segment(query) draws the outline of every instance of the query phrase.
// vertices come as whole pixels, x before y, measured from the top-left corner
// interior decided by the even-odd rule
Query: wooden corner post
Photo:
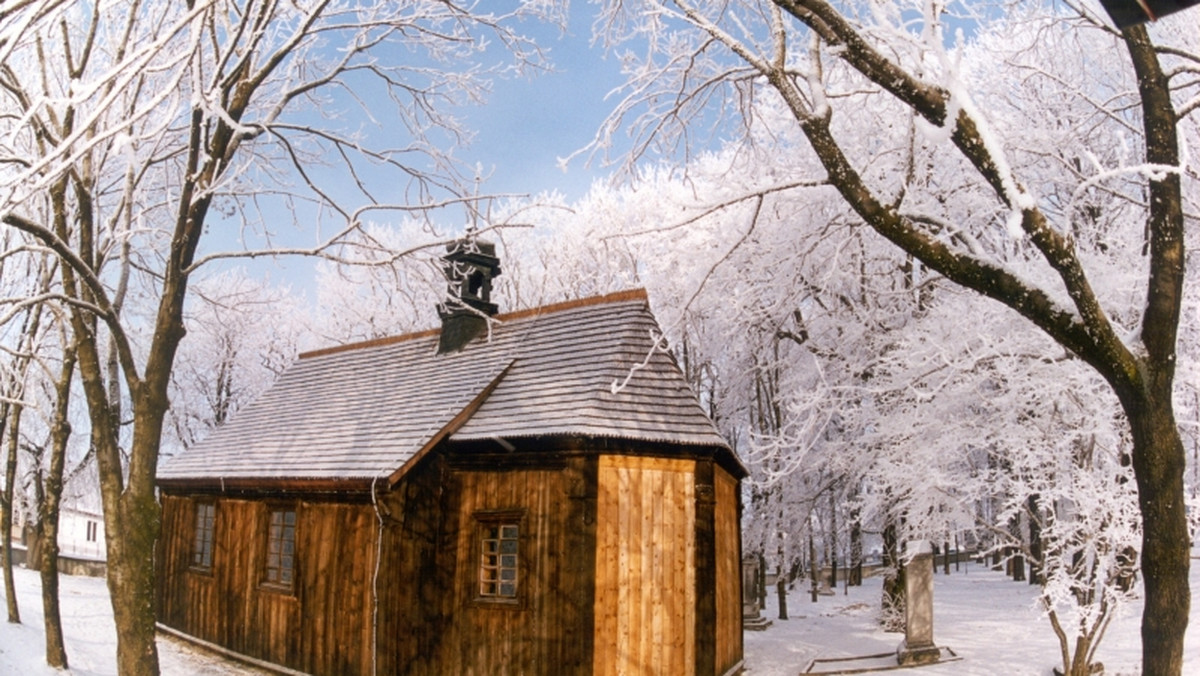
[[[696,537],[694,557],[696,593],[695,622],[695,674],[700,675],[716,674],[716,573],[717,559],[715,529],[715,512],[714,465],[711,459],[697,460],[695,467],[695,521]]]

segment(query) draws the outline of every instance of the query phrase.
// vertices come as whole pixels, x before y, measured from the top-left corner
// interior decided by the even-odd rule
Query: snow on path
[[[1034,607],[1035,588],[971,562],[947,576],[938,573],[934,579],[934,637],[937,644],[954,650],[962,660],[903,672],[917,676],[974,676],[1013,675],[1048,676],[1058,661],[1058,647],[1048,622]],[[767,631],[745,633],[746,676],[797,676],[813,659],[857,656],[894,651],[903,635],[881,632],[875,619],[882,586],[880,578],[868,578],[864,585],[810,602],[808,593],[798,588],[788,593],[789,621],[777,620],[777,601],[769,595],[765,615],[774,622]],[[116,633],[103,579],[62,576],[61,601],[71,674],[79,676],[115,676]],[[0,674],[47,676],[64,674],[45,665],[39,578],[36,572],[19,568],[14,571],[23,624],[0,623]],[[166,676],[231,676],[239,674],[267,674],[193,647],[182,641],[161,635],[158,639],[162,672]],[[1112,623],[1098,653],[1109,676],[1125,676],[1140,673],[1139,605],[1133,605]],[[1185,674],[1200,674],[1200,652],[1195,636],[1200,625],[1200,560],[1192,559],[1192,618],[1185,648]]]
[[[934,644],[952,649],[962,660],[900,672],[917,676],[977,676],[1012,675],[1049,676],[1060,663],[1060,649],[1049,622],[1035,606],[1036,588],[1025,582],[1016,582],[982,564],[964,562],[960,571],[934,575]],[[877,623],[878,607],[882,592],[882,578],[868,578],[862,587],[838,588],[834,596],[821,596],[814,605],[806,588],[788,591],[789,620],[779,620],[777,600],[771,589],[763,616],[774,621],[769,630],[745,633],[746,676],[795,676],[815,659],[861,656],[895,651],[904,634],[882,632]],[[1111,624],[1096,654],[1108,676],[1132,676],[1140,673],[1140,626],[1141,602],[1129,605]],[[1200,674],[1196,635],[1200,624],[1200,560],[1193,558],[1190,575],[1192,596],[1191,619],[1185,642],[1184,674]]]

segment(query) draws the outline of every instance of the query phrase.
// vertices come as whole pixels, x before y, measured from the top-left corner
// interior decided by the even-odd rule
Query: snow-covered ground
[[[103,578],[60,576],[60,604],[70,673],[79,676],[116,676],[116,634],[107,588]],[[64,674],[46,665],[40,580],[37,571],[15,568],[14,573],[22,622],[18,625],[0,621],[0,675],[43,676]],[[197,649],[182,641],[160,634],[158,641],[162,674],[170,676],[232,676],[242,674],[268,674]],[[4,596],[4,586],[0,584],[0,597]]]
[[[935,576],[935,643],[954,651],[961,660],[917,669],[919,675],[989,676],[999,674],[1046,676],[1057,663],[1058,647],[1048,622],[1034,608],[1034,587],[1013,581],[980,565],[971,562],[955,573]],[[880,631],[874,618],[882,585],[878,578],[869,578],[863,586],[821,597],[815,605],[799,588],[788,595],[790,620],[777,620],[777,600],[770,596],[766,615],[774,624],[764,632],[747,632],[745,646],[746,672],[749,676],[796,676],[817,659],[857,656],[894,651],[902,635]],[[115,675],[115,631],[103,579],[62,577],[62,609],[72,675]],[[0,673],[38,676],[62,673],[45,666],[39,581],[36,572],[20,569],[15,571],[23,625],[0,623]],[[159,643],[163,674],[215,676],[264,673],[208,653],[173,638],[160,636]],[[1109,676],[1139,674],[1139,606],[1131,606],[1110,628],[1098,654]],[[1200,674],[1200,647],[1194,638],[1200,624],[1200,560],[1194,560],[1191,573],[1193,614],[1185,652],[1185,674]]]
[[[906,671],[924,676],[975,676],[1012,675],[1049,676],[1060,663],[1058,643],[1047,619],[1035,608],[1035,587],[1025,582],[1016,582],[973,561],[947,576],[939,573],[934,576],[934,643],[955,652],[960,660]],[[798,589],[788,593],[789,620],[779,621],[777,599],[769,596],[765,616],[774,622],[765,632],[745,632],[746,673],[751,676],[796,676],[814,660],[895,652],[903,634],[881,632],[876,620],[883,580],[869,577],[861,588],[850,588],[848,596],[840,586],[835,596],[822,596],[813,604],[808,593]],[[1141,602],[1128,606],[1110,626],[1096,654],[1107,676],[1132,676],[1140,673],[1140,627]],[[1200,674],[1200,656],[1196,637],[1200,622],[1200,563],[1194,551],[1191,569],[1192,613],[1185,645],[1184,674]],[[812,673],[831,670],[833,666],[821,662]]]

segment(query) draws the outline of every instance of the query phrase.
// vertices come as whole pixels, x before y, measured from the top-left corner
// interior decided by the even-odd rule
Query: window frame
[[[471,549],[473,553],[470,596],[474,604],[486,607],[509,608],[523,608],[525,603],[528,571],[527,565],[529,541],[526,532],[526,512],[522,509],[476,511],[473,515],[472,531],[473,545]],[[513,571],[515,589],[511,595],[485,594],[484,584],[501,585],[505,569]],[[515,565],[505,567],[500,561],[490,565],[487,560],[488,555],[498,558],[509,556],[515,557]],[[503,528],[513,527],[517,530],[515,538],[489,537],[494,529],[501,530],[495,535],[503,535]],[[515,542],[515,552],[502,552],[504,541]],[[485,579],[486,571],[497,571],[494,581]],[[495,551],[490,552],[486,549],[489,541],[496,541]]]
[[[212,572],[215,550],[216,502],[211,500],[201,500],[194,503],[192,540],[189,561],[189,569],[195,572],[208,574]],[[206,519],[204,516],[204,509],[209,512]],[[207,553],[207,560],[202,556]],[[202,525],[201,518],[205,519]]]
[[[298,574],[297,555],[298,548],[299,512],[297,505],[290,503],[268,503],[265,510],[260,571],[260,588],[289,595],[294,594]],[[274,521],[276,514],[282,515],[278,537],[273,533]],[[277,540],[279,544],[278,552],[273,554],[272,545]],[[286,523],[288,513],[292,515],[292,524]],[[284,558],[291,558],[285,568]],[[288,579],[283,580],[285,570],[288,574]],[[290,543],[287,533],[290,525]],[[289,554],[285,545],[291,545]],[[277,570],[275,580],[272,572]]]

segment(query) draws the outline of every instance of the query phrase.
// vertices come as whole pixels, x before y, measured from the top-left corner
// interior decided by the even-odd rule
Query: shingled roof
[[[331,482],[397,479],[418,457],[441,442],[555,436],[576,436],[729,449],[689,388],[670,354],[654,347],[661,332],[649,309],[645,291],[638,290],[498,316],[490,335],[476,339],[457,352],[437,355],[438,330],[306,353],[288,369],[271,389],[203,441],[163,464],[158,473],[160,484],[183,484],[206,480],[228,482],[278,480]]]

